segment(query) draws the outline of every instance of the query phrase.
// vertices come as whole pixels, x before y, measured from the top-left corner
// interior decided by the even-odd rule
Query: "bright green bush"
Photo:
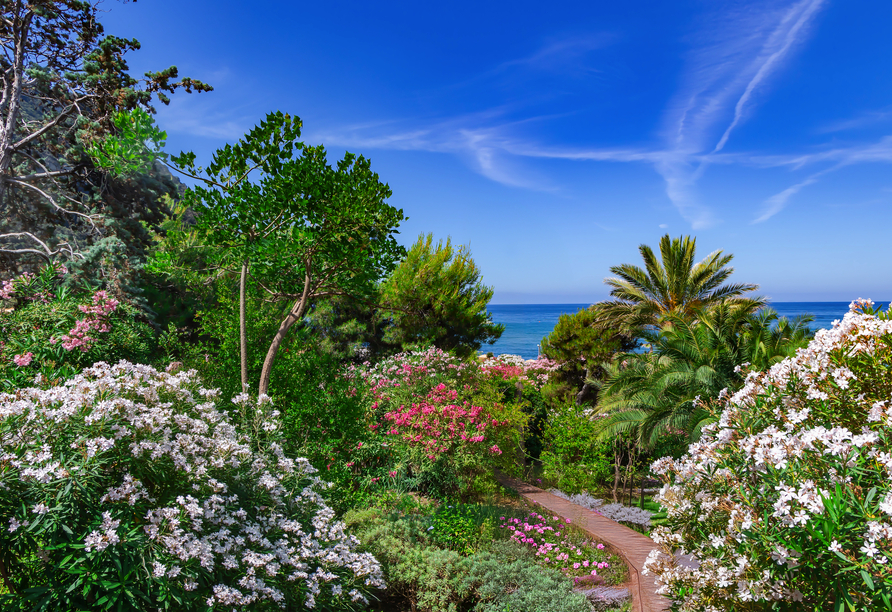
[[[579,493],[586,490],[595,490],[604,483],[612,475],[613,447],[612,441],[597,442],[598,428],[596,418],[591,408],[570,403],[565,403],[553,407],[549,412],[544,431],[544,449],[541,454],[544,476],[558,488],[569,493]]]

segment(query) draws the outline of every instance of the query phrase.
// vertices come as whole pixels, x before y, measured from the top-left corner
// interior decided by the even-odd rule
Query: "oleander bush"
[[[254,422],[255,438],[237,432],[226,406],[218,405],[218,391],[202,388],[194,370],[165,372],[123,361],[113,366],[99,362],[61,385],[0,393],[0,574],[10,594],[0,596],[3,610],[205,610],[216,607],[256,610],[304,607],[347,607],[365,602],[365,590],[384,586],[380,566],[372,555],[357,551],[358,540],[349,535],[319,494],[326,487],[307,460],[288,457],[277,442],[282,420],[264,395],[255,402],[245,393],[227,404],[245,423]]]
[[[527,417],[513,393],[507,395],[501,385],[502,375],[483,370],[474,362],[462,360],[436,348],[424,348],[395,355],[374,365],[365,364],[351,369],[351,374],[369,390],[368,428],[380,437],[370,446],[378,448],[377,455],[364,463],[381,465],[380,459],[385,454],[395,458],[395,465],[387,467],[387,475],[391,478],[401,474],[407,478],[407,486],[442,498],[467,497],[482,478],[488,478],[494,467],[515,473],[519,468],[517,455]],[[353,462],[358,470],[364,466],[361,462]]]
[[[122,359],[141,363],[150,362],[157,350],[157,335],[135,306],[114,298],[107,291],[73,292],[62,284],[67,271],[62,266],[47,266],[34,275],[27,273],[2,282],[0,289],[0,390],[11,390],[32,384],[37,375],[49,380],[62,381],[98,360],[115,361]]]
[[[719,396],[717,419],[680,459],[663,458],[651,467],[667,481],[658,498],[667,511],[667,523],[651,533],[662,548],[652,554],[646,567],[662,582],[661,592],[673,598],[675,611],[751,610],[892,610],[892,460],[892,316],[874,310],[869,300],[858,300],[831,330],[819,330],[806,349],[762,372],[750,372],[739,392]]]

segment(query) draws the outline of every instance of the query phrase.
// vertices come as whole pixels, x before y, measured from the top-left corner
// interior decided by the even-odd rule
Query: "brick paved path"
[[[656,584],[653,576],[641,574],[646,558],[655,545],[650,538],[616,522],[524,482],[497,472],[495,478],[505,486],[516,491],[525,499],[546,508],[555,514],[571,521],[597,539],[609,545],[623,557],[630,570],[630,591],[633,596],[633,612],[662,612],[669,609],[670,603],[666,598],[656,594]]]

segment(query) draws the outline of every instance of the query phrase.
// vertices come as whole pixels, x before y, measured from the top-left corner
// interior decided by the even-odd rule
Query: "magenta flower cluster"
[[[439,454],[454,451],[455,447],[485,443],[488,429],[509,426],[509,421],[499,421],[481,407],[471,405],[467,402],[457,405],[457,391],[448,389],[441,383],[431,390],[423,400],[408,407],[400,406],[384,415],[386,420],[391,423],[387,434],[398,435],[409,444],[421,446],[427,451],[429,459],[433,459]],[[492,454],[502,454],[497,444],[492,444],[487,451]]]
[[[90,333],[106,333],[111,330],[108,318],[116,309],[119,304],[118,300],[112,298],[104,291],[97,291],[93,296],[91,305],[79,306],[79,310],[88,316],[76,321],[75,326],[66,335],[51,339],[51,343],[61,342],[63,348],[68,351],[78,348],[84,352],[88,351],[96,340]]]
[[[511,532],[510,540],[534,548],[538,563],[558,569],[569,576],[591,575],[598,576],[598,570],[610,567],[609,563],[597,558],[603,556],[604,545],[599,543],[580,544],[566,532],[572,521],[555,516],[550,519],[533,511],[525,519],[500,517],[503,522],[500,527]]]

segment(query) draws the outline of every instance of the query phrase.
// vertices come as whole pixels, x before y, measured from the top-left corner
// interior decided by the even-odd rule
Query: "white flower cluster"
[[[113,366],[100,362],[59,387],[0,394],[0,486],[6,496],[32,500],[32,516],[54,511],[43,502],[52,500],[69,478],[90,472],[89,483],[103,483],[96,495],[102,506],[79,509],[97,514],[93,526],[68,526],[81,531],[86,553],[109,552],[126,543],[128,529],[141,524],[152,556],[145,580],[163,580],[192,592],[214,575],[219,582],[208,592],[207,603],[252,609],[263,602],[301,601],[311,609],[324,591],[325,596],[365,602],[361,587],[385,588],[380,565],[371,554],[357,552],[358,539],[348,534],[317,491],[325,486],[307,460],[287,457],[276,443],[258,452],[214,404],[219,392],[200,388],[194,371],[160,372],[151,367],[121,362]],[[5,533],[17,537],[25,517],[10,516],[17,506],[0,504],[0,520],[9,525]],[[252,406],[265,419],[278,424],[267,397]]]
[[[618,503],[604,504],[605,499],[596,498],[585,492],[578,494],[569,495],[558,489],[552,487],[549,492],[556,496],[593,511],[605,517],[618,522],[650,527],[652,515],[651,511]]]
[[[892,519],[892,451],[889,368],[892,358],[892,320],[870,313],[871,302],[860,299],[831,330],[820,330],[808,347],[764,373],[750,373],[741,391],[720,398],[724,408],[717,422],[705,428],[702,438],[680,459],[662,458],[651,467],[666,480],[658,498],[667,511],[667,527],[658,527],[650,535],[662,548],[653,552],[645,568],[656,575],[665,595],[684,593],[676,602],[680,611],[748,609],[749,602],[802,601],[809,609],[830,608],[837,589],[859,599],[859,610],[877,605],[860,575],[871,575],[873,581],[892,585]],[[860,568],[863,572],[842,572],[846,565]],[[846,527],[833,517],[846,515]]]
[[[534,387],[539,388],[548,381],[549,373],[560,368],[560,364],[545,357],[525,360],[522,356],[510,354],[502,354],[492,357],[487,357],[479,362],[480,367],[485,370],[506,366],[520,368],[523,372],[518,378],[522,381],[531,383]]]

